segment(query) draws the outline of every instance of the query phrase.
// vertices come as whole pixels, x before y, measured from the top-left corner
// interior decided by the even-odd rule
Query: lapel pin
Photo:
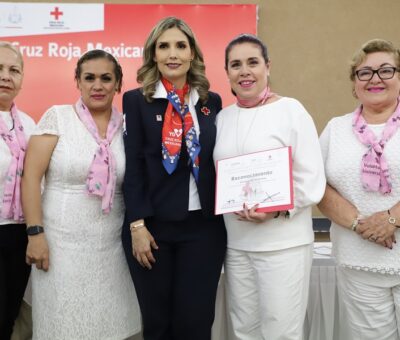
[[[156,120],[158,121],[162,121],[162,115],[156,115]]]
[[[200,111],[206,116],[208,116],[210,114],[210,110],[205,106],[203,106]]]

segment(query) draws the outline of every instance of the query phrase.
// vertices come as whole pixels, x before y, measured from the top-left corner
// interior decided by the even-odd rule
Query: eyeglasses
[[[355,73],[357,77],[360,81],[368,81],[372,79],[374,75],[376,73],[381,80],[386,80],[391,79],[393,78],[396,71],[399,72],[400,70],[395,67],[382,67],[375,70],[371,69],[363,69],[355,71]]]

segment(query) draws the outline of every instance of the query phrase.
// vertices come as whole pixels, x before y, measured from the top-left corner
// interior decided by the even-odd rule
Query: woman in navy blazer
[[[132,277],[135,285],[142,314],[144,340],[150,340],[197,340],[211,339],[211,329],[214,317],[216,291],[226,248],[226,232],[221,216],[214,216],[215,171],[212,157],[216,134],[215,119],[221,108],[221,100],[218,94],[210,92],[202,54],[191,30],[186,23],[177,18],[169,17],[160,21],[152,30],[145,44],[142,68],[138,69],[137,80],[143,87],[125,93],[123,97],[123,109],[126,121],[125,145],[126,157],[126,171],[124,185],[126,213],[123,231],[123,242]]]

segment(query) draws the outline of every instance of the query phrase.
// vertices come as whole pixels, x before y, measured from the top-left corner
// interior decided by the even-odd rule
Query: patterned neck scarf
[[[270,90],[268,86],[266,86],[264,90],[257,96],[253,98],[247,99],[245,99],[241,97],[237,94],[236,96],[237,100],[237,104],[239,107],[246,108],[250,108],[255,107],[259,105],[263,105],[268,99],[274,95],[274,93],[270,92]]]
[[[353,114],[353,131],[361,143],[367,146],[368,150],[362,157],[361,168],[361,178],[363,186],[366,191],[378,191],[383,194],[390,194],[392,186],[390,179],[388,167],[386,160],[383,154],[386,142],[395,134],[400,125],[400,96],[394,113],[387,121],[383,131],[381,140],[379,142],[375,135],[368,126],[362,115],[362,105],[359,106]]]
[[[1,136],[9,148],[12,156],[11,162],[7,172],[6,181],[4,185],[3,202],[1,214],[2,218],[12,219],[21,223],[24,220],[20,197],[20,188],[21,178],[23,171],[23,166],[27,142],[26,138],[24,134],[24,129],[19,118],[18,111],[16,105],[12,103],[10,114],[15,128],[10,132],[1,116],[0,119],[0,132]]]
[[[185,96],[189,91],[189,87],[187,83],[181,90],[176,89],[169,81],[163,78],[162,82],[167,92],[167,98],[169,102],[166,110],[162,132],[162,162],[166,171],[170,174],[174,172],[177,166],[180,155],[182,140],[182,136],[184,137],[190,162],[190,166],[197,184],[199,173],[199,154],[201,149],[195,129],[192,117],[187,104],[184,103]]]
[[[107,214],[111,211],[115,190],[117,174],[116,173],[116,162],[110,146],[112,141],[122,124],[122,115],[114,106],[112,109],[110,120],[108,125],[105,139],[100,138],[97,127],[90,112],[81,99],[79,99],[75,106],[78,116],[100,147],[97,149],[90,167],[89,170],[86,182],[86,190],[88,194],[102,197],[102,211]]]

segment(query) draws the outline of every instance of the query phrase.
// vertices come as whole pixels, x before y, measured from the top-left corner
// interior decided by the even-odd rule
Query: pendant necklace
[[[256,107],[256,109],[252,116],[251,121],[245,133],[244,132],[242,143],[240,143],[239,138],[239,125],[240,121],[241,111],[242,108],[238,106],[237,118],[236,125],[236,149],[237,155],[243,155],[244,153],[245,144],[248,138],[253,126],[259,111],[261,105]]]

